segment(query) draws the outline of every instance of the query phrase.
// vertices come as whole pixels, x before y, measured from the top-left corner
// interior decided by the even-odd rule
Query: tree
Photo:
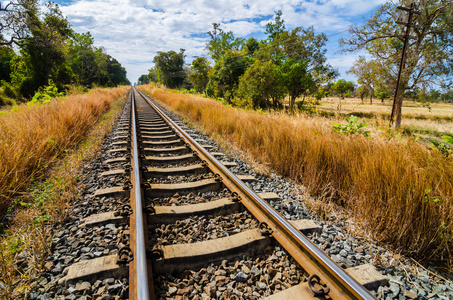
[[[153,61],[155,64],[155,68],[157,72],[159,82],[164,84],[170,88],[176,88],[180,86],[184,81],[184,79],[187,75],[183,68],[184,64],[184,49],[180,49],[179,54],[172,50],[167,52],[159,52],[157,56],[154,57]]]
[[[314,70],[312,71],[312,75],[314,79],[314,89],[313,96],[319,101],[324,97],[326,97],[329,93],[329,92],[332,88],[332,82],[334,78],[338,77],[339,73],[336,69],[330,69],[327,73],[323,70]]]
[[[158,82],[158,73],[155,67],[154,67],[150,69],[149,68],[149,72],[148,75],[147,75],[151,83],[152,82]]]
[[[270,22],[266,24],[266,30],[265,32],[268,37],[266,41],[270,42],[274,41],[276,37],[277,37],[284,32],[285,32],[285,28],[284,21],[281,17],[282,16],[282,12],[280,9],[276,14],[274,19],[274,23]]]
[[[386,71],[383,67],[379,62],[375,60],[371,60],[367,61],[364,56],[359,56],[359,59],[355,62],[353,66],[347,73],[356,75],[358,77],[357,82],[363,86],[359,92],[363,95],[362,91],[363,92],[367,91],[366,94],[368,94],[370,98],[370,104],[372,104],[372,99],[374,92],[376,86],[383,83],[383,81],[389,80],[386,77]],[[362,100],[363,103],[363,97]]]
[[[381,103],[384,102],[385,99],[389,97],[390,93],[389,93],[388,89],[387,89],[383,86],[378,86],[375,91],[375,94],[377,98],[381,100]]]
[[[191,71],[193,71],[189,74],[189,78],[197,93],[204,93],[206,89],[206,87],[209,81],[209,72],[211,69],[209,63],[205,57],[199,57],[192,61]]]
[[[31,29],[35,26],[41,25],[38,18],[39,14],[39,1],[35,0],[17,0],[15,1],[11,1],[7,4],[0,3],[0,34],[3,36],[9,36],[8,40],[2,38],[0,41],[0,45],[10,45],[14,44],[18,46],[22,46],[29,43],[29,41],[32,36]]]
[[[213,30],[208,32],[207,32],[211,39],[207,44],[206,49],[209,53],[212,59],[216,61],[222,57],[228,51],[240,51],[244,45],[244,39],[234,37],[234,35],[231,31],[225,32],[221,29],[219,23],[213,23]]]
[[[257,67],[258,69],[252,71],[240,80],[252,80],[251,75],[262,76],[261,70],[265,67],[273,66],[273,76],[279,77],[274,81],[279,84],[274,86],[274,90],[278,91],[273,99],[274,108],[278,107],[281,99],[281,89],[290,96],[290,107],[294,106],[296,98],[310,90],[314,90],[315,84],[312,74],[312,70],[327,71],[331,67],[326,64],[325,50],[324,46],[327,39],[324,34],[316,35],[312,26],[306,29],[298,27],[290,31],[285,31],[284,21],[281,17],[281,10],[276,14],[274,22],[266,24],[266,32],[269,36],[265,41],[261,43],[259,50],[253,54],[256,60],[255,65],[259,62],[266,62]],[[250,90],[248,93],[257,96],[262,95],[267,97],[268,93]],[[268,87],[265,84],[255,84],[253,88],[259,88]],[[260,103],[266,103],[266,99],[253,101]],[[242,95],[247,95],[247,91],[243,91]],[[245,82],[242,86],[248,86]],[[267,79],[268,74],[264,74]]]
[[[340,79],[334,84],[333,89],[340,97],[340,99],[344,99],[345,95],[349,92],[352,92],[354,89],[354,83],[351,81],[347,81],[344,79]]]
[[[372,93],[367,85],[362,84],[362,85],[359,86],[356,91],[361,99],[361,103],[364,104],[364,97]],[[370,96],[370,104],[372,104],[372,96]]]
[[[147,74],[144,74],[140,76],[137,81],[137,85],[141,85],[150,83],[150,80]]]
[[[89,31],[88,33],[80,34],[73,32],[71,36],[70,42],[69,61],[69,65],[73,71],[77,76],[78,83],[88,87],[90,87],[95,83],[99,82],[102,77],[107,75],[107,57],[101,48],[94,47],[94,40]]]
[[[285,94],[285,89],[283,85],[282,78],[279,73],[278,67],[273,60],[262,61],[258,59],[251,67],[246,70],[244,74],[240,77],[237,97],[234,100],[234,104],[244,107],[253,108],[269,108],[272,102],[273,108],[278,108],[281,99],[283,99]]]
[[[409,8],[409,3],[413,1],[415,9],[421,14],[413,14],[414,25],[411,29],[405,67],[402,71],[401,87],[396,97],[396,105],[395,118],[392,122],[393,127],[399,127],[401,123],[401,111],[403,100],[403,94],[408,90],[414,90],[423,85],[437,83],[444,80],[450,84],[453,82],[451,75],[453,63],[452,49],[453,41],[453,5],[452,1],[434,0],[430,1],[420,0],[400,0],[397,4]],[[379,61],[385,68],[388,77],[396,77],[402,52],[404,39],[403,28],[395,22],[407,12],[397,9],[395,3],[387,2],[376,11],[373,17],[369,19],[365,25],[361,27],[354,26],[350,27],[351,38],[341,40],[344,51],[353,51],[366,49],[373,59]]]
[[[11,76],[11,80],[19,95],[30,98],[39,87],[43,87],[51,80],[58,85],[59,90],[63,89],[65,84],[69,84],[73,78],[71,69],[66,65],[68,49],[66,41],[70,34],[71,30],[68,22],[59,9],[58,5],[51,3],[46,3],[47,9],[45,13],[40,13],[36,4],[29,6],[22,20],[25,24],[27,33],[26,38],[18,41],[21,51],[20,62],[15,62]]]
[[[253,65],[254,60],[241,52],[229,50],[221,57],[217,60],[210,76],[210,80],[207,86],[208,95],[225,98],[228,103],[231,103],[231,99],[234,97],[234,93],[238,86],[240,76],[243,75],[249,66]]]
[[[124,67],[122,67],[120,63],[114,58],[106,54],[106,72],[100,79],[100,85],[105,86],[114,87],[120,85],[129,85],[131,84],[126,75],[127,73]]]
[[[11,77],[10,75],[12,71],[12,62],[15,56],[16,56],[11,46],[7,45],[3,45],[5,46],[0,46],[0,81],[5,80],[3,81],[9,82],[11,81]],[[2,38],[0,34],[0,36],[0,41]]]
[[[247,55],[249,56],[253,56],[254,53],[258,50],[260,46],[258,41],[254,38],[252,37],[248,39],[244,47],[244,51],[245,50]]]

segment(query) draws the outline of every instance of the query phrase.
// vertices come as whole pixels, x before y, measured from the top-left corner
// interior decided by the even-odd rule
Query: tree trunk
[[[290,95],[290,107],[292,108],[294,106],[296,97],[295,95]]]
[[[373,103],[372,93],[370,96],[370,105],[374,104]]]
[[[398,93],[397,98],[395,101],[393,109],[392,108],[391,121],[390,119],[391,125],[395,128],[399,128],[401,124],[402,114],[402,110],[403,96],[404,90],[405,89],[401,88]]]

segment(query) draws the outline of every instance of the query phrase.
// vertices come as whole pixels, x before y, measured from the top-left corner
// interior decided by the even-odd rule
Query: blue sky
[[[355,80],[353,76],[345,74],[360,54],[356,53],[340,54],[338,40],[348,35],[346,31],[351,24],[364,24],[364,19],[369,18],[384,0],[321,0],[317,1],[281,0],[277,1],[239,0],[140,0],[136,1],[122,0],[64,0],[56,1],[76,32],[80,33],[89,31],[94,37],[96,46],[103,46],[108,54],[116,58],[126,69],[129,80],[135,83],[141,74],[146,74],[153,65],[152,61],[157,52],[173,50],[178,52],[180,48],[186,49],[186,63],[190,63],[194,56],[208,55],[204,49],[208,38],[206,32],[212,29],[212,22],[220,23],[223,31],[232,31],[236,37],[248,37],[253,36],[259,39],[264,38],[265,25],[274,18],[276,12],[281,9],[287,30],[300,26],[305,27],[314,26],[316,33],[324,32],[329,38],[327,45],[327,56],[330,64],[339,69],[342,79]]]

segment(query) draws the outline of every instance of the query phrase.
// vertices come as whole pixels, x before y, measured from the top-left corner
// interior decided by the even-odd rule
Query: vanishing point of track
[[[215,154],[211,153],[185,132],[174,122],[149,98],[133,88],[131,95],[131,165],[131,189],[130,244],[132,251],[129,272],[129,299],[155,299],[153,279],[153,275],[162,272],[182,272],[187,268],[198,267],[209,262],[235,257],[239,252],[259,248],[254,241],[275,239],[309,276],[308,280],[298,285],[296,293],[299,299],[315,298],[338,299],[375,299],[373,295],[315,245],[309,241],[296,225],[288,221],[261,197],[251,189],[225,166],[215,158]],[[219,239],[183,245],[171,245],[157,246],[152,244],[148,232],[149,223],[168,223],[169,218],[173,220],[191,215],[192,208],[195,214],[211,213],[220,214],[227,207],[240,207],[249,211],[259,222],[257,230],[237,234],[237,242],[234,235]],[[206,193],[223,189],[228,197],[207,203],[178,206],[164,206],[156,205],[162,199],[169,199],[173,194]],[[153,183],[152,177],[176,176],[189,174],[211,174],[194,181],[173,183]],[[221,239],[229,239],[222,243]]]

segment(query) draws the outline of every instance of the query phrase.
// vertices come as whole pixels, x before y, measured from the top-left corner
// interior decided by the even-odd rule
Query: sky
[[[323,32],[328,36],[327,49],[328,62],[340,71],[340,78],[355,81],[355,77],[346,73],[358,57],[358,53],[341,54],[338,39],[348,37],[347,29],[353,24],[363,25],[366,19],[372,16],[374,12],[385,0],[314,0],[310,1],[290,0],[178,0],[140,0],[136,1],[126,0],[57,0],[61,10],[68,19],[75,31],[79,33],[90,32],[94,38],[96,47],[102,46],[108,54],[117,59],[127,71],[127,77],[133,84],[141,74],[148,74],[148,70],[153,67],[153,58],[159,50],[164,52],[172,50],[178,52],[181,48],[185,49],[186,58],[185,63],[189,65],[196,56],[208,56],[205,47],[209,37],[206,33],[212,29],[212,23],[220,23],[223,31],[232,31],[235,37],[254,37],[259,40],[264,38],[265,25],[274,19],[275,13],[280,10],[287,29],[313,26],[317,34]]]

